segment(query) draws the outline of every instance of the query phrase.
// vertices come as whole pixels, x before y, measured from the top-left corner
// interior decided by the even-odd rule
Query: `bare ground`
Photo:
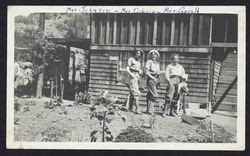
[[[77,105],[67,106],[63,107],[57,106],[52,109],[48,109],[44,108],[44,102],[49,100],[48,98],[34,99],[36,98],[23,99],[19,98],[17,102],[21,104],[21,109],[15,113],[16,120],[14,137],[16,141],[33,141],[38,142],[42,141],[44,137],[43,132],[50,127],[54,127],[60,131],[64,130],[69,133],[62,137],[60,141],[86,142],[90,142],[90,133],[95,129],[100,127],[99,123],[97,119],[90,119],[90,111],[87,105]],[[187,138],[190,136],[198,135],[195,130],[198,127],[182,122],[181,117],[173,117],[169,116],[163,119],[160,115],[156,115],[156,121],[153,128],[148,129],[144,128],[146,132],[152,133],[158,142],[186,142]],[[144,114],[138,115],[131,112],[121,112],[127,117],[127,121],[125,122],[120,119],[116,119],[109,124],[109,126],[114,137],[116,137],[121,131],[129,126],[135,126],[140,127],[146,123],[148,123],[151,117],[150,115]],[[212,116],[214,122],[225,128],[226,130],[234,135],[234,140],[236,140],[236,118],[229,117],[225,116],[221,116],[217,114],[217,115]],[[29,110],[25,110],[24,107],[27,101],[34,101],[34,104],[29,105]],[[68,101],[64,100],[64,105],[68,105],[73,103],[73,101]]]

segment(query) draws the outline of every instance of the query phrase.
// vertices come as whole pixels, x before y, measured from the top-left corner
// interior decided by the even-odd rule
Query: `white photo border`
[[[220,151],[229,150],[240,151],[245,150],[245,126],[246,100],[245,102],[246,84],[246,66],[245,62],[246,56],[246,6],[8,6],[7,37],[7,95],[6,100],[7,118],[6,141],[6,145],[8,149],[105,149],[114,150],[119,149],[142,150],[215,150]],[[238,14],[238,70],[237,109],[237,143],[96,143],[62,142],[22,142],[14,141],[14,81],[14,71],[13,67],[14,63],[14,34],[15,30],[14,28],[15,24],[14,20],[16,15],[27,15],[31,13],[83,13],[83,8],[85,8],[84,13],[95,13],[90,11],[91,7],[93,9],[99,10],[103,9],[104,14],[105,10],[111,13],[122,13],[122,9],[125,8],[124,12],[130,9],[130,13],[135,13],[134,9],[138,8],[142,10],[151,12],[155,11],[161,13],[168,7],[171,10],[178,10],[172,13],[181,13],[180,8],[186,7],[184,10],[194,11],[198,9],[199,14]],[[67,11],[69,8],[73,9]]]

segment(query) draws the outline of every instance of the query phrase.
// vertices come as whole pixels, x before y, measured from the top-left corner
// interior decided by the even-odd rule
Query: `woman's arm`
[[[168,82],[170,82],[170,69],[169,65],[168,65],[165,72],[165,76]]]
[[[128,65],[126,69],[127,71],[131,77],[135,77],[134,76],[130,70],[130,67]]]
[[[154,80],[156,80],[156,78],[152,76],[149,70],[150,70],[151,63],[149,62],[151,61],[147,61],[145,67],[145,72],[146,76]]]
[[[132,59],[130,57],[128,60],[128,65],[126,69],[130,76],[133,77],[134,77],[134,76],[130,70],[132,63]]]

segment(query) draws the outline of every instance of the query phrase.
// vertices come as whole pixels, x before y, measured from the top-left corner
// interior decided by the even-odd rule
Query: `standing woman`
[[[157,61],[159,57],[159,54],[157,50],[151,50],[149,53],[149,55],[150,59],[146,62],[145,71],[145,73],[147,77],[147,86],[148,90],[147,99],[147,111],[145,111],[149,114],[153,114],[154,112],[154,103],[158,102],[157,101],[158,94],[157,91],[157,85],[158,85],[160,81],[159,79],[159,75],[160,69],[159,64]]]
[[[133,100],[132,102],[136,103],[135,104],[136,110],[134,111],[138,114],[142,114],[141,113],[139,105],[139,99],[141,95],[139,88],[139,79],[141,72],[142,74],[141,67],[140,59],[143,54],[144,53],[140,50],[138,50],[134,55],[134,56],[128,59],[128,62],[127,71],[131,77],[129,82],[130,96]]]
[[[168,84],[166,88],[166,99],[164,111],[162,115],[164,117],[166,117],[166,114],[170,115],[171,112],[169,112],[171,108],[170,109],[171,102],[176,95],[178,95],[180,90],[186,93],[188,92],[188,90],[186,82],[185,82],[187,78],[185,73],[185,69],[179,63],[179,56],[178,54],[174,54],[172,58],[172,63],[168,65],[165,72],[165,76],[168,82]]]

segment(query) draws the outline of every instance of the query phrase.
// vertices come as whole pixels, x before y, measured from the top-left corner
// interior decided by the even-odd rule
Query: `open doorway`
[[[58,44],[63,45],[52,54],[54,55],[51,60],[46,72],[44,80],[44,89],[48,91],[42,92],[47,96],[59,96],[63,99],[74,100],[76,90],[77,91],[88,91],[89,84],[90,58],[90,39],[61,39],[53,38],[52,41]]]

